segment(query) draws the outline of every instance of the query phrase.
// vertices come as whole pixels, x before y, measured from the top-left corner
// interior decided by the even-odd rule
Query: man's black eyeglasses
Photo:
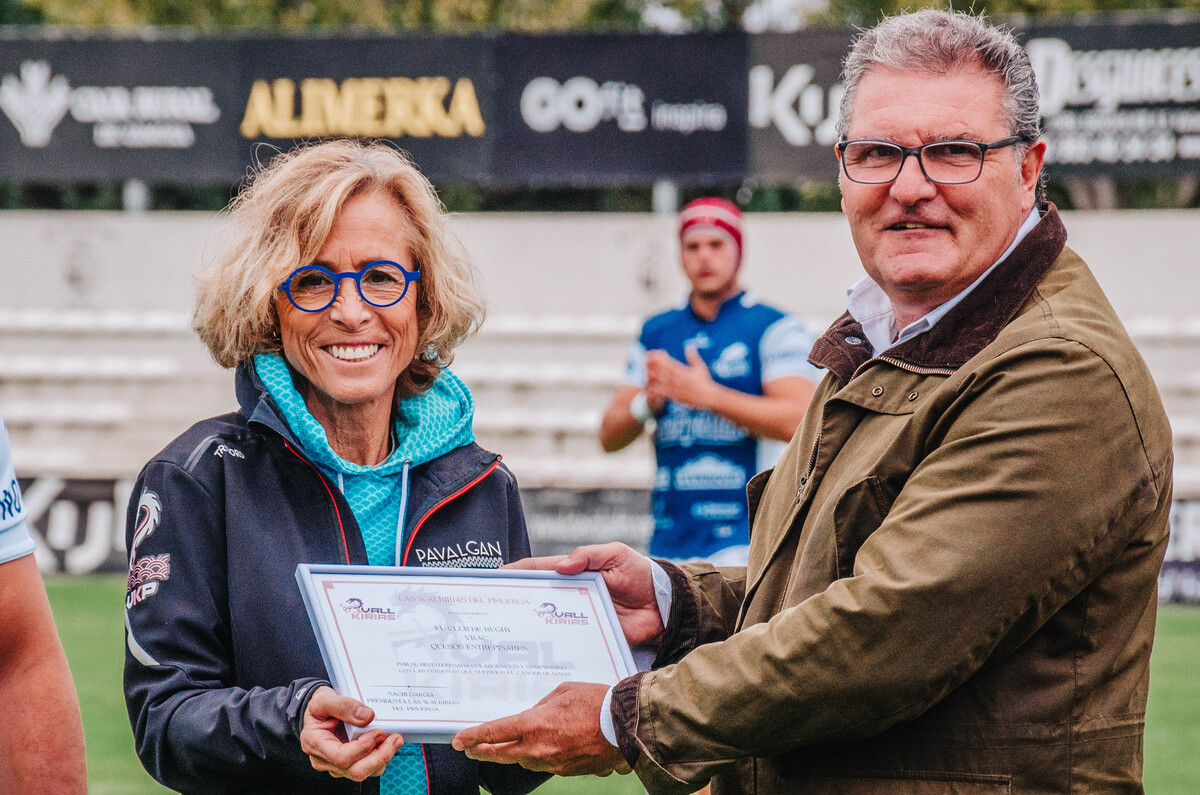
[[[958,140],[933,142],[914,147],[906,147],[892,142],[871,140],[841,141],[837,145],[843,170],[847,178],[854,182],[865,184],[884,184],[895,180],[899,175],[908,156],[915,156],[925,177],[932,182],[945,185],[958,185],[971,183],[980,177],[986,152],[1028,141],[1028,137],[1017,135],[986,143]]]

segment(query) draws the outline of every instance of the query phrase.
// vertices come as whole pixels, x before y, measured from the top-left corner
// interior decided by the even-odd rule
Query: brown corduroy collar
[[[1066,232],[1055,206],[1049,203],[1042,208],[1042,218],[1017,246],[975,289],[953,308],[931,329],[886,351],[887,356],[921,368],[957,369],[991,342],[1011,320],[1065,246]],[[814,343],[809,358],[810,363],[829,371],[843,384],[847,383],[860,366],[874,355],[860,324],[846,312]]]

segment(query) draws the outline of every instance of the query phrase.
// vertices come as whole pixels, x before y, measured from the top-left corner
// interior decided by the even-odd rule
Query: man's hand
[[[601,683],[562,683],[533,707],[517,715],[488,722],[459,732],[452,740],[452,746],[474,760],[503,763],[517,763],[529,769],[567,776],[580,775],[607,775],[613,772],[628,773],[630,769],[618,749],[607,742],[600,731],[599,717],[607,687]]]
[[[645,646],[658,640],[664,629],[655,594],[650,560],[624,544],[613,542],[607,544],[578,547],[568,555],[526,559],[509,564],[503,568],[552,570],[562,574],[576,574],[586,571],[601,571],[627,642],[632,646]]]
[[[319,686],[306,707],[300,739],[301,748],[310,758],[310,762],[316,770],[328,772],[335,777],[344,777],[360,782],[372,776],[379,776],[403,743],[403,738],[398,734],[387,735],[381,730],[376,729],[365,733],[352,741],[348,741],[342,725],[343,720],[356,726],[367,726],[374,718],[373,710],[356,700],[341,696],[328,686]]]
[[[646,360],[647,384],[646,391],[647,399],[652,408],[659,410],[664,402],[669,400],[704,409],[712,408],[716,384],[700,354],[694,347],[686,347],[685,354],[688,364],[682,364],[662,350],[649,351]]]

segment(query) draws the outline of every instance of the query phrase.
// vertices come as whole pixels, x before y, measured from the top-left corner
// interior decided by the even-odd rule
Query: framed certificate
[[[596,571],[567,577],[554,572],[301,564],[295,572],[334,690],[371,706],[377,716],[369,728],[345,726],[351,739],[372,727],[401,733],[407,742],[446,743],[461,729],[525,710],[565,681],[612,684],[637,671],[602,578]]]

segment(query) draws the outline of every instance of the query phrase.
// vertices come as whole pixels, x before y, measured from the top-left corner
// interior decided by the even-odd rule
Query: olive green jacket
[[[1158,573],[1167,543],[1172,476],[1171,431],[1151,376],[1086,265],[1068,248],[1058,213],[1049,205],[1040,223],[986,279],[931,330],[874,358],[859,325],[845,315],[815,344],[811,360],[829,371],[780,464],[750,482],[752,530],[749,566],[744,570],[668,566],[676,591],[656,670],[625,680],[614,689],[613,712],[622,751],[651,794],[690,792],[712,778],[714,793],[1141,793],[1142,742]]]

